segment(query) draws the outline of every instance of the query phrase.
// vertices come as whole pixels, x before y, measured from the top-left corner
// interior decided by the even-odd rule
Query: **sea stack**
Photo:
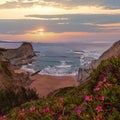
[[[24,42],[19,48],[15,49],[7,49],[3,52],[2,53],[4,58],[10,61],[10,62],[13,66],[17,66],[17,67],[22,65],[27,64],[33,61],[32,60],[32,59],[35,55],[35,53],[31,44],[31,43]]]

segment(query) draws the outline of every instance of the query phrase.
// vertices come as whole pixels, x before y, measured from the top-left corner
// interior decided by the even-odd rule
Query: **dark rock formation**
[[[10,63],[14,66],[19,66],[30,63],[31,61],[32,63],[32,59],[35,55],[35,53],[31,44],[29,43],[23,43],[19,48],[15,49],[7,49],[2,52],[4,58],[10,61]]]

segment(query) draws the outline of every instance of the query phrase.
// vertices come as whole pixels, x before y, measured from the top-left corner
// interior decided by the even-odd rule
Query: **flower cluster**
[[[107,81],[106,77],[104,77],[103,80],[99,81],[97,85],[94,89],[95,92],[99,91],[103,88],[100,87],[105,86],[103,87],[107,88],[112,85]]]
[[[76,113],[78,114],[76,115],[80,115],[81,113],[81,109],[77,109]]]
[[[89,96],[87,95],[83,98],[87,101],[92,101],[92,95]]]
[[[109,76],[108,73],[109,69],[113,68],[109,66],[105,68],[105,65],[108,65],[108,62],[105,62],[104,66],[100,66],[100,68],[96,70],[92,75],[91,73],[91,78],[89,82],[87,84],[83,84],[75,88],[64,89],[56,94],[55,96],[49,98],[43,99],[33,102],[28,103],[27,106],[25,103],[24,107],[21,107],[20,110],[14,113],[10,116],[12,118],[16,117],[20,119],[18,120],[29,119],[35,119],[33,118],[40,119],[48,119],[53,120],[51,119],[64,120],[81,120],[79,119],[86,120],[104,120],[109,119],[113,120],[117,118],[119,118],[119,112],[118,108],[119,104],[119,98],[118,93],[119,95],[120,86],[118,81],[120,77],[120,72],[113,74],[111,73],[115,73],[111,70]],[[114,61],[114,68],[116,72],[120,70],[120,69],[116,70],[118,65],[120,65],[120,61],[119,60],[119,64],[117,62],[116,66]],[[0,120],[3,120],[3,117],[1,117]],[[9,114],[8,116],[7,114],[7,118],[9,118]],[[102,76],[107,76],[105,77]],[[100,78],[103,77],[102,79]]]
[[[101,106],[97,106],[96,109],[98,112],[102,111],[102,107]]]
[[[36,110],[36,108],[34,107],[32,107],[29,109],[31,112]]]
[[[6,119],[6,115],[4,115],[0,117],[0,120],[2,120]]]
[[[46,109],[41,110],[42,113],[46,113],[50,111],[50,108],[48,107],[44,108]]]

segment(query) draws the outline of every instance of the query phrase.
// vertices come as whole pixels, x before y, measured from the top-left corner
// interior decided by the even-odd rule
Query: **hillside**
[[[37,101],[35,101],[29,102],[18,107],[12,110],[5,116],[2,116],[7,120],[119,120],[120,118],[120,66],[120,57],[112,57],[107,60],[103,61],[97,68],[97,69],[92,72],[88,81],[81,84],[80,86],[76,87],[62,89],[57,91],[58,92],[51,93],[47,99],[41,99]]]
[[[12,63],[11,65],[11,60],[7,59],[6,58],[4,55],[5,52],[10,51],[12,50],[4,49],[0,49],[0,115],[1,115],[7,111],[11,110],[10,109],[22,104],[29,101],[33,100],[38,99],[38,97],[35,90],[33,89],[29,89],[28,86],[31,82],[31,80],[30,80],[28,75],[26,74],[16,74],[14,71],[14,67]],[[26,50],[22,47],[21,51],[22,53],[22,50]],[[13,55],[11,52],[11,57]],[[10,53],[9,55],[6,57],[10,56]],[[15,51],[14,49],[13,51]]]
[[[34,90],[28,90],[17,86],[17,84],[13,85],[12,88],[16,90],[17,87],[18,91],[19,92],[12,91],[11,93],[11,87],[5,91],[0,91],[0,113],[1,115],[0,120],[119,120],[120,118],[120,64],[119,45],[117,41],[114,45],[114,46],[104,53],[100,58],[101,63],[97,66],[97,68],[92,71],[87,80],[81,82],[81,84],[77,87],[70,87],[62,89],[57,90],[51,93],[46,97],[48,98],[42,98],[38,99],[37,95]],[[11,65],[8,60],[1,59],[0,72],[2,82],[5,80],[6,82],[11,83],[18,83],[19,85],[19,82],[13,82],[13,77],[14,79],[16,75],[13,71]],[[114,52],[111,50],[115,50],[116,54],[114,56]],[[6,84],[7,87],[10,84]],[[1,85],[0,87],[2,87],[3,83]],[[119,46],[117,47],[115,46],[117,45]],[[7,79],[6,81],[5,79],[6,77]],[[23,85],[25,84],[20,84]]]

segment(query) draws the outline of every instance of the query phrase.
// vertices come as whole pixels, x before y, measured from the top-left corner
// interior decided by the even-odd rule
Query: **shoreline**
[[[76,79],[75,76],[70,76],[72,75],[68,76],[69,75],[65,76],[64,74],[64,76],[60,76],[46,75],[36,74],[33,76],[30,75],[33,74],[29,72],[24,70],[18,69],[19,70],[15,70],[15,73],[21,74],[19,73],[25,73],[23,74],[29,73],[30,77],[30,80],[32,80],[32,83],[27,87],[34,88],[35,88],[37,93],[38,93],[38,96],[41,97],[46,97],[49,93],[61,88],[69,87],[78,86],[79,84]]]

